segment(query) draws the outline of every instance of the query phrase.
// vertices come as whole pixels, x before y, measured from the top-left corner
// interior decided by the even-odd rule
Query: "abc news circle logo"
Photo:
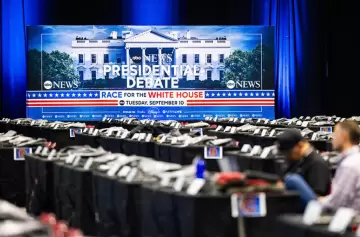
[[[132,60],[136,61],[140,61],[142,58],[139,56],[134,56],[133,55]]]
[[[226,85],[228,89],[232,89],[235,88],[236,85],[235,82],[236,81],[230,80],[226,82]]]
[[[45,89],[49,90],[50,89],[54,86],[53,85],[51,81],[45,81],[43,85]]]

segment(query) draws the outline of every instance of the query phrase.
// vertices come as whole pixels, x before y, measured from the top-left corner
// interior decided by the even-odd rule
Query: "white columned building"
[[[196,64],[198,68],[202,68],[198,76],[190,75],[182,79],[191,80],[221,80],[224,74],[225,67],[224,62],[231,52],[231,46],[230,41],[225,38],[209,39],[199,39],[195,37],[191,37],[190,31],[186,32],[183,37],[179,37],[179,32],[162,33],[156,30],[150,30],[134,35],[131,31],[123,31],[120,40],[115,33],[116,39],[94,40],[72,40],[72,46],[73,50],[72,55],[74,61],[74,65],[80,76],[80,80],[104,79],[113,79],[114,75],[103,75],[102,68],[104,64],[115,65],[130,64],[147,65],[152,65],[156,64],[161,65],[167,64],[176,65],[187,65],[193,68]]]

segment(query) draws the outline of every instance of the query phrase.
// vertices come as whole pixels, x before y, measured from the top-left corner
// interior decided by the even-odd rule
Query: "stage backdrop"
[[[132,117],[142,119],[150,118],[157,119],[200,120],[207,116],[228,117],[261,117],[274,118],[274,33],[272,27],[244,26],[30,26],[27,31],[28,39],[28,72],[27,117],[54,120],[98,120],[104,117],[113,118]]]

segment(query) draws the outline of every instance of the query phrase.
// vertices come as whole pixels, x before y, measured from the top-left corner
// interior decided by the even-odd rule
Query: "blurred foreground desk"
[[[184,192],[175,192],[169,188],[162,188],[158,186],[144,185],[142,190],[143,208],[142,214],[143,236],[156,237],[156,236],[171,237],[238,237],[238,223],[237,219],[231,216],[231,203],[229,195],[213,195],[201,194],[193,196],[189,195]],[[244,218],[244,223],[246,231],[246,237],[277,237],[274,224],[277,216],[284,213],[297,213],[301,210],[299,197],[298,194],[291,192],[266,194],[267,216],[258,218]]]
[[[303,224],[302,221],[303,216],[301,215],[288,214],[278,217],[276,221],[276,226],[278,237],[290,237],[288,236],[295,237],[355,237],[355,234],[350,231],[343,233],[334,233],[327,230],[329,224],[308,226]]]

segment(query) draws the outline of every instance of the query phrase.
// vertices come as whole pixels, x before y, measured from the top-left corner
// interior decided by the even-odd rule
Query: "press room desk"
[[[74,141],[74,145],[77,145],[82,146],[87,145],[94,148],[98,148],[100,146],[100,142],[99,141],[100,137],[99,136],[95,136],[87,134],[83,134],[79,133],[80,134],[75,134]],[[105,147],[104,149],[106,150]]]
[[[248,170],[260,171],[262,172],[276,174],[281,176],[283,173],[284,167],[284,163],[282,159],[272,158],[262,158],[259,156],[250,156],[240,152],[241,151],[227,151],[229,152],[224,152],[224,156],[227,157],[233,158],[233,160],[237,162],[238,167],[242,172]]]
[[[128,182],[125,180],[114,177],[110,177],[103,173],[94,170],[93,175],[93,182],[94,208],[97,214],[97,236],[101,236],[108,237],[112,236],[135,237],[142,237],[142,226],[141,222],[142,218],[142,207],[143,199],[141,189],[142,191],[142,182]]]
[[[24,207],[26,202],[25,185],[25,162],[21,160],[14,160],[14,148],[8,148],[0,147],[0,198],[8,201],[14,204],[19,206]]]
[[[216,136],[220,138],[228,138],[230,137],[235,140],[239,142],[240,146],[244,144],[248,144],[252,146],[257,145],[259,145],[263,147],[272,146],[276,141],[276,137],[265,137],[257,135],[247,134],[238,134],[240,133],[234,134],[228,133],[211,130],[212,131],[208,131],[208,135],[212,136]],[[315,148],[321,151],[330,151],[332,148],[331,143],[332,142],[319,140],[320,141],[309,141]]]
[[[253,123],[240,123],[240,121],[234,122],[220,122],[208,121],[204,121],[210,124],[220,125],[224,127],[229,126],[234,126],[239,127],[243,125],[248,124],[255,126],[260,126],[274,128],[289,128],[304,129],[304,127],[296,125],[291,125],[277,124]],[[326,125],[322,126],[312,126],[306,127],[313,131],[320,131],[320,128],[323,127],[335,127],[333,126]]]
[[[26,191],[26,206],[27,212],[34,216],[38,216],[42,213],[54,213],[55,211],[54,189],[53,174],[53,165],[54,161],[42,158],[39,157],[33,154],[25,155],[25,169]]]
[[[159,188],[158,186],[143,185],[142,193],[143,203],[143,236],[185,237],[238,237],[237,219],[231,217],[230,195],[209,195],[203,194],[194,196],[188,195],[184,192],[177,193],[170,189]],[[283,193],[281,194],[267,194],[267,216],[262,218],[245,218],[245,225],[247,233],[247,237],[278,237],[275,234],[274,224],[275,216],[281,213],[298,212],[301,210],[299,196],[295,193]]]
[[[276,223],[276,228],[278,231],[278,237],[290,237],[288,236],[295,237],[355,237],[355,235],[349,231],[343,234],[334,233],[327,231],[328,225],[321,225],[307,226],[303,224],[302,225],[302,221],[303,215],[286,214],[288,215],[283,215],[277,218]]]
[[[160,143],[155,141],[154,150],[155,151],[154,156],[155,160],[179,164],[184,165],[189,165],[193,163],[194,158],[198,156],[200,157],[204,157],[204,151],[205,145],[192,145],[184,147],[180,145],[168,144]],[[219,171],[217,160],[205,160],[206,164],[207,170],[212,171]],[[238,147],[223,147],[223,152],[227,151],[238,150]]]

